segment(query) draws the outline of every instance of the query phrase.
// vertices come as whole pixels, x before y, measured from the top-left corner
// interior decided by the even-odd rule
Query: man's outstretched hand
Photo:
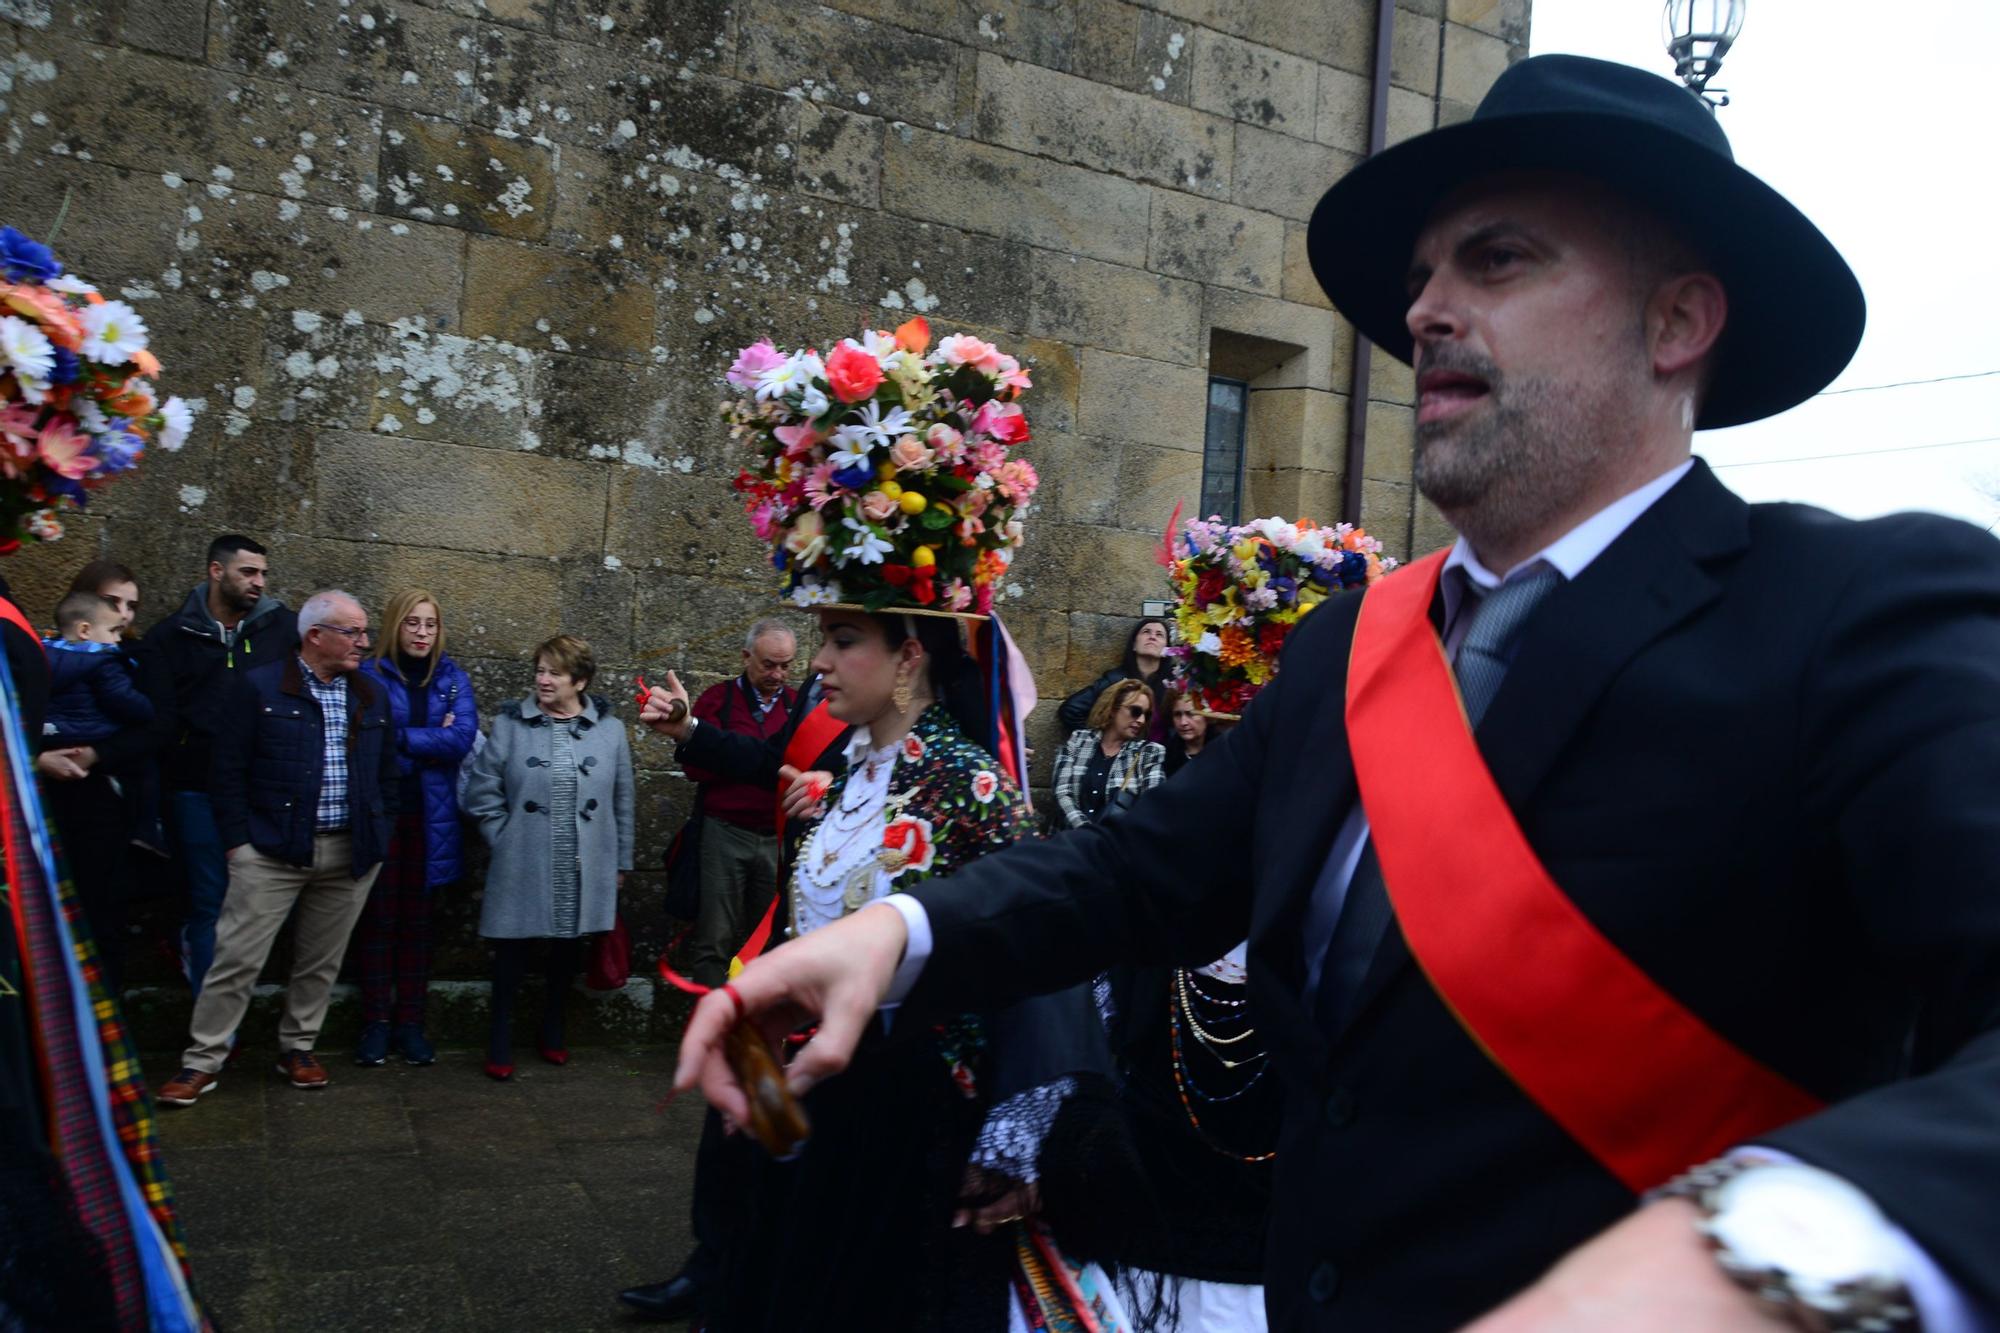
[[[639,718],[642,723],[656,732],[668,736],[677,742],[685,740],[689,730],[691,710],[689,696],[673,671],[669,670],[665,676],[666,686],[650,686],[641,702]],[[672,710],[672,705],[677,700],[681,706],[678,711]]]
[[[754,959],[729,987],[741,1000],[745,1021],[753,1022],[774,1047],[788,1034],[816,1023],[819,1029],[788,1066],[788,1084],[796,1094],[845,1069],[867,1025],[875,1017],[902,958],[908,935],[902,916],[894,907],[877,903]],[[748,1105],[744,1091],[723,1053],[723,1036],[737,1020],[737,1006],[728,993],[718,989],[700,999],[682,1039],[674,1083],[680,1092],[699,1085],[707,1101],[734,1124],[748,1123]]]

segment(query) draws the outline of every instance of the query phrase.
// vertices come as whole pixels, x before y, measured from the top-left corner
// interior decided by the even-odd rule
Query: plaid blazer
[[[1128,806],[1144,791],[1164,781],[1165,748],[1157,742],[1141,741],[1126,743],[1112,759],[1106,782],[1106,806],[1100,819]],[[1082,827],[1092,822],[1079,805],[1092,748],[1100,743],[1100,732],[1085,728],[1072,733],[1057,760],[1053,777],[1054,796],[1068,827]]]

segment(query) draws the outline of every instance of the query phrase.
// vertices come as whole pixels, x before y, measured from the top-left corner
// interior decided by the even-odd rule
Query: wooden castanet
[[[802,1105],[790,1089],[767,1043],[753,1025],[739,1021],[726,1032],[723,1052],[747,1097],[750,1122],[745,1128],[773,1158],[784,1159],[796,1154],[810,1136],[810,1122]]]

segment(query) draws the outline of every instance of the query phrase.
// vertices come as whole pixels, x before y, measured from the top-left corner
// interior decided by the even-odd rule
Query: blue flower
[[[1294,579],[1282,575],[1271,578],[1265,586],[1277,595],[1279,606],[1290,606],[1297,600],[1298,584]]]
[[[81,360],[75,353],[59,346],[53,346],[53,366],[50,376],[50,383],[54,385],[65,385],[75,383],[80,374]]]
[[[126,471],[135,466],[145,444],[139,437],[123,430],[110,430],[96,437],[90,451],[99,461],[103,474],[112,475]]]
[[[40,284],[63,273],[63,267],[47,246],[33,240],[12,227],[0,227],[0,269],[11,282]]]
[[[788,562],[788,552],[780,545],[773,550],[771,559],[775,569],[781,572],[787,568]]]
[[[87,504],[88,492],[80,481],[66,478],[52,472],[44,477],[41,482],[42,489],[52,501],[58,498],[69,498],[79,509]]]
[[[832,481],[849,490],[856,491],[865,491],[876,478],[873,470],[864,466],[856,466],[842,469],[832,474]]]
[[[1367,570],[1367,559],[1361,552],[1348,551],[1343,554],[1340,567],[1340,580],[1344,586],[1358,586],[1366,582]]]

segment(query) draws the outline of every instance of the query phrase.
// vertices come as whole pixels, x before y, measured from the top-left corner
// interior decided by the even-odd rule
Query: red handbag
[[[592,990],[619,990],[625,985],[630,975],[631,941],[628,929],[620,913],[614,920],[614,928],[597,936],[592,944],[585,979],[585,986]]]

